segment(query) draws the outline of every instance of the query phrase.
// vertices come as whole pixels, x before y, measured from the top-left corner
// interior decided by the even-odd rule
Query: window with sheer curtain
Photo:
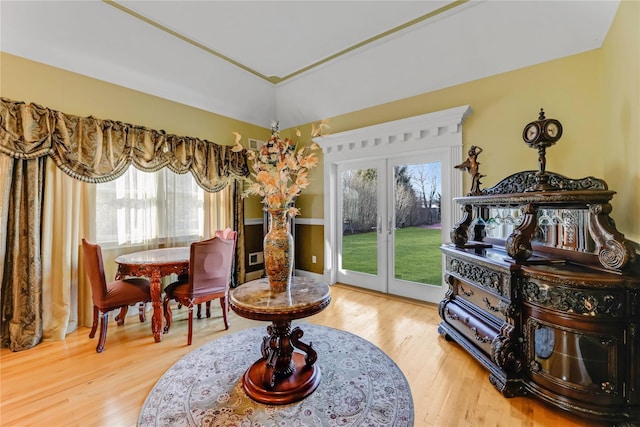
[[[183,241],[196,240],[202,236],[204,217],[204,191],[197,184],[191,174],[176,174],[165,168],[153,173],[145,172],[131,167],[119,179],[96,185],[96,238],[98,243],[104,246],[136,245],[150,243],[163,244],[178,240]]]

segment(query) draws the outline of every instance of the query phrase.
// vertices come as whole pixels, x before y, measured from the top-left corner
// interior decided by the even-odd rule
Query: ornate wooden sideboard
[[[634,248],[615,227],[609,202],[615,193],[608,189],[605,182],[597,178],[572,179],[550,172],[545,172],[545,189],[540,189],[540,171],[524,171],[506,178],[492,187],[455,200],[462,206],[463,216],[451,231],[451,243],[441,247],[446,259],[445,280],[450,288],[439,306],[440,317],[439,334],[458,343],[488,369],[490,382],[505,396],[533,395],[552,405],[582,416],[611,422],[640,420],[640,261]]]

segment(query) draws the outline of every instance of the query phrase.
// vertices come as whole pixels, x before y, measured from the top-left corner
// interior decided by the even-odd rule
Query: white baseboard
[[[324,220],[323,218],[300,218],[296,217],[295,220],[295,224],[298,225],[308,225],[323,226],[325,225]]]

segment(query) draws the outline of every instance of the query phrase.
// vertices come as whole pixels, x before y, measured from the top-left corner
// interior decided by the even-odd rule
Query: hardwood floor
[[[194,319],[193,346],[186,346],[186,310],[175,310],[174,324],[161,343],[154,343],[150,329],[150,312],[146,323],[142,324],[135,317],[128,317],[126,326],[118,328],[111,318],[105,351],[101,354],[95,353],[96,339],[88,339],[89,328],[83,328],[69,335],[65,341],[45,342],[28,351],[13,353],[6,349],[0,351],[0,372],[1,392],[0,426],[134,426],[146,396],[163,373],[184,355],[208,341],[245,328],[268,325],[267,323],[244,319],[230,312],[230,329],[224,332],[219,304],[213,304],[212,319]],[[577,419],[530,398],[503,398],[488,381],[488,373],[456,344],[447,342],[437,334],[438,314],[434,305],[373,293],[342,285],[331,287],[332,301],[328,308],[306,321],[349,331],[362,337],[377,345],[397,363],[410,383],[415,407],[415,426],[596,426],[583,420]]]

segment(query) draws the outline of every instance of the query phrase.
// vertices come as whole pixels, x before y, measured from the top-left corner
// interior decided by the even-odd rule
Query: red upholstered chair
[[[85,266],[92,290],[93,310],[93,323],[89,337],[94,339],[98,324],[98,314],[102,312],[100,335],[96,350],[99,353],[103,351],[106,339],[109,312],[115,309],[121,309],[120,313],[114,318],[119,326],[123,326],[128,306],[151,301],[149,280],[141,278],[136,278],[106,282],[101,249],[99,245],[90,243],[82,238],[82,244]],[[141,322],[145,321],[144,303],[139,308],[139,317]]]
[[[231,279],[237,232],[230,231],[226,233],[217,232],[215,237],[208,240],[192,243],[190,249],[190,258],[189,275],[165,287],[165,297],[163,303],[166,322],[164,333],[168,332],[172,323],[172,315],[169,303],[171,298],[188,308],[188,345],[192,344],[193,314],[193,306],[219,298],[222,310],[225,329],[228,329],[227,314],[229,310],[227,296]],[[209,309],[207,309],[207,317],[210,317]]]
[[[216,230],[213,237],[219,237],[223,239],[228,240],[233,239],[237,243],[237,232],[232,230],[231,228],[227,228],[223,230]],[[210,309],[211,301],[206,301],[206,318],[210,318],[211,314]],[[201,304],[197,304],[197,318],[200,319],[201,317]],[[235,245],[233,249],[235,250]],[[234,253],[235,256],[235,251]]]

